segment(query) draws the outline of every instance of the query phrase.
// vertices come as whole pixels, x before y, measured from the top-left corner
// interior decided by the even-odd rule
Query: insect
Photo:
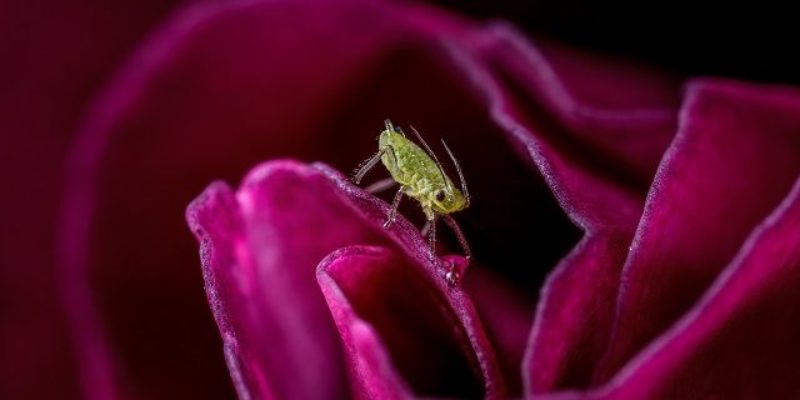
[[[411,127],[422,148],[407,138],[400,127],[394,127],[388,118],[385,122],[385,128],[379,136],[379,150],[357,168],[353,176],[353,181],[358,185],[366,173],[381,162],[392,176],[367,187],[367,190],[373,193],[388,189],[397,184],[401,185],[393,199],[392,204],[383,227],[388,229],[395,220],[400,203],[404,195],[415,199],[420,205],[427,220],[421,234],[428,239],[431,260],[436,258],[436,226],[440,217],[454,231],[468,261],[473,257],[466,238],[455,220],[451,215],[468,207],[471,202],[463,173],[458,162],[443,139],[442,142],[458,173],[461,189],[457,188],[445,173],[441,163],[417,130]],[[455,285],[460,278],[452,265],[444,277],[449,285]]]

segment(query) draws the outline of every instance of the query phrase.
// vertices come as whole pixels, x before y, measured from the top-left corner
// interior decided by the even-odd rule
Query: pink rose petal
[[[800,180],[796,180],[790,194],[751,234],[733,260],[719,275],[694,307],[626,366],[605,391],[598,393],[595,397],[607,399],[653,398],[699,398],[749,399],[756,398],[785,399],[800,396],[800,385],[796,378],[800,360],[800,305],[796,300],[800,286]]]
[[[383,248],[346,248],[332,255],[321,264],[318,271],[318,278],[346,344],[350,350],[351,369],[363,398],[408,398],[411,389],[418,396],[444,398],[500,398],[498,376],[491,377],[494,381],[486,385],[488,392],[484,397],[484,386],[479,357],[484,358],[487,354],[475,354],[469,337],[475,335],[471,328],[464,329],[458,309],[453,307],[454,291],[442,292],[435,282],[443,280],[437,275],[430,277],[426,270]],[[377,337],[391,354],[391,363],[375,361],[388,356],[371,350],[377,346],[359,346],[367,332],[374,331],[371,337]],[[407,390],[405,382],[397,382],[395,367],[412,388]]]
[[[503,386],[492,350],[463,291],[448,287],[443,277],[444,266],[429,264],[426,245],[415,228],[401,218],[392,229],[396,243],[413,252],[416,262],[427,263],[424,269],[393,261],[367,267],[352,267],[346,259],[337,269],[323,269],[347,299],[344,304],[324,277],[322,293],[314,280],[313,270],[326,253],[349,244],[388,244],[381,228],[387,205],[365,194],[328,167],[309,168],[295,162],[271,162],[253,170],[235,196],[225,186],[213,185],[188,209],[188,218],[202,244],[201,248],[209,298],[227,347],[232,353],[228,363],[241,395],[262,398],[319,398],[322,392],[332,399],[347,390],[344,365],[340,355],[339,340],[321,295],[325,292],[351,360],[357,359],[354,382],[368,382],[355,388],[358,393],[379,393],[405,390],[404,379],[417,394],[448,394],[447,390],[469,390],[459,371],[462,359],[471,362],[477,375],[477,393],[493,399],[503,394]],[[414,345],[393,329],[393,311],[408,319],[408,332],[425,332],[428,325],[441,336],[420,342],[410,354],[400,344]],[[394,293],[389,286],[393,276],[406,299],[395,299],[411,308],[405,310],[380,308],[389,299],[380,296]],[[454,325],[436,326],[442,315],[424,314],[429,308],[419,307],[425,298],[450,309],[445,316]],[[382,365],[378,380],[362,363]],[[359,319],[375,327],[377,334],[361,325],[353,326],[355,316],[350,303]],[[349,281],[362,279],[360,274],[383,272],[365,277],[371,280],[355,286]],[[391,365],[383,349],[383,341],[391,355]],[[434,345],[443,352],[439,357],[429,346]],[[420,369],[424,364],[432,367],[425,374]],[[392,373],[395,363],[402,377]]]
[[[426,241],[422,239],[417,228],[410,224],[405,218],[401,218],[392,226],[391,233],[394,240],[416,264],[416,269],[407,268],[400,270],[412,282],[417,282],[411,286],[433,295],[432,301],[446,307],[439,312],[450,322],[450,338],[459,343],[462,354],[472,366],[473,373],[481,377],[483,397],[490,399],[503,398],[506,392],[505,383],[494,352],[474,307],[467,293],[458,285],[454,287],[449,286],[444,278],[447,271],[445,264],[456,262],[456,270],[463,275],[465,266],[463,259],[452,258],[436,265],[430,260]],[[316,168],[325,173],[360,211],[378,227],[382,224],[388,211],[388,204],[379,201],[361,190],[356,189],[338,172],[322,164],[316,164]],[[423,359],[409,359],[407,355],[395,347],[389,342],[390,351],[406,360],[407,369],[403,371],[406,376],[417,376],[416,369],[421,367],[418,362],[432,363]],[[389,310],[383,309],[373,314],[373,318],[391,317]],[[419,390],[415,379],[411,379],[407,381],[415,389]],[[386,325],[376,322],[376,327],[379,331]],[[389,340],[393,337],[391,331],[385,334]],[[357,269],[350,278],[358,278]],[[414,325],[424,330],[425,325]],[[456,382],[463,386],[469,382]],[[421,377],[430,381],[431,376]],[[331,275],[335,282],[338,276]],[[425,395],[424,390],[416,395]],[[327,271],[323,266],[320,271]],[[355,286],[351,290],[360,289]],[[422,351],[416,354],[426,354]]]
[[[325,255],[342,246],[354,243],[383,243],[379,232],[362,220],[354,210],[342,201],[324,175],[294,162],[273,162],[254,169],[235,196],[225,186],[213,185],[188,209],[187,216],[203,246],[201,250],[209,295],[225,342],[233,348],[238,364],[243,383],[241,391],[257,398],[295,398],[299,399],[340,398],[348,391],[336,332],[314,277],[315,266]]]
[[[794,300],[800,288],[800,181],[798,179],[788,195],[778,206],[749,236],[730,264],[725,267],[696,304],[673,325],[638,354],[606,385],[589,393],[563,392],[538,397],[550,400],[584,399],[699,398],[748,399],[755,398],[796,398],[800,391],[796,378],[797,366],[800,362],[800,346],[796,338],[800,335],[800,308]]]
[[[746,85],[721,81],[697,81],[689,87],[681,119],[681,127],[659,170],[623,272],[614,335],[596,378],[598,383],[607,379],[645,345],[670,326],[694,304],[741,247],[748,234],[783,199],[800,170],[800,117],[800,93],[790,90]]]
[[[148,30],[179,2],[174,0],[125,0],[109,2],[71,2],[46,0],[31,2],[0,2],[0,41],[2,89],[0,95],[0,179],[8,188],[0,199],[0,219],[4,227],[0,232],[0,305],[0,397],[14,399],[60,398],[65,400],[81,398],[81,369],[72,347],[64,305],[60,296],[60,283],[57,278],[55,241],[63,174],[63,159],[75,130],[92,96]]]
[[[618,100],[603,103],[596,95],[580,91],[581,82],[586,83],[587,76],[566,74],[563,82],[545,57],[547,53],[530,45],[517,33],[500,24],[485,33],[481,47],[487,58],[497,61],[494,72],[478,63],[468,64],[473,82],[482,93],[495,121],[509,132],[512,139],[540,170],[560,204],[587,235],[549,276],[542,290],[537,319],[532,331],[523,373],[528,392],[541,392],[563,387],[585,387],[589,385],[597,361],[603,354],[612,325],[619,272],[644,199],[644,193],[658,158],[666,145],[674,127],[675,86],[663,82],[675,82],[657,72],[641,71],[636,79],[620,80],[628,66],[601,63],[606,69],[597,72],[598,87],[612,81],[623,89],[611,92]],[[570,63],[569,52],[562,59],[554,56],[554,63]],[[512,88],[520,83],[529,90],[522,94]],[[651,86],[647,94],[632,87]],[[492,73],[508,79],[499,81]],[[626,93],[624,85],[630,85],[632,89]]]
[[[390,356],[375,329],[358,316],[345,295],[333,279],[327,272],[328,265],[335,264],[338,260],[332,259],[333,255],[321,263],[317,271],[317,277],[322,291],[328,303],[345,347],[349,365],[348,369],[352,382],[354,397],[369,399],[373,398],[396,399],[409,398],[411,391],[390,361]],[[355,248],[348,248],[333,254],[339,254]]]

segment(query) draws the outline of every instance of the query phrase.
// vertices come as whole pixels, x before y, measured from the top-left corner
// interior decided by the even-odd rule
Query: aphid
[[[379,151],[360,165],[354,174],[353,181],[358,184],[367,172],[381,161],[392,176],[369,186],[367,190],[373,192],[383,191],[399,183],[400,187],[395,196],[383,227],[388,229],[395,220],[400,202],[404,194],[416,200],[420,205],[426,217],[427,221],[422,230],[422,235],[428,238],[431,259],[436,259],[436,224],[441,217],[453,230],[463,249],[467,260],[471,260],[472,254],[470,248],[459,226],[450,214],[463,210],[469,206],[470,199],[463,173],[458,162],[443,139],[442,142],[456,169],[459,176],[461,191],[457,188],[445,173],[439,160],[417,130],[410,127],[425,150],[407,138],[402,130],[393,126],[388,118],[385,122],[385,128],[379,136]],[[460,277],[452,266],[444,277],[450,285],[455,285]]]

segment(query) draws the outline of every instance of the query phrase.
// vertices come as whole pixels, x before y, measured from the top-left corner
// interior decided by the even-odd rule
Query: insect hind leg
[[[472,259],[472,252],[470,247],[467,241],[465,236],[459,226],[457,222],[452,216],[448,215],[444,215],[444,219],[448,226],[452,229],[456,236],[464,252],[465,257],[468,261]]]

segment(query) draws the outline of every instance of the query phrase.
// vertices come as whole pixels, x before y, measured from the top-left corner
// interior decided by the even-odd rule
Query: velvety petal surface
[[[738,399],[763,398],[794,398],[800,391],[795,376],[800,354],[796,338],[800,333],[800,308],[794,300],[800,284],[800,180],[796,180],[790,192],[768,216],[754,229],[732,260],[713,281],[694,306],[674,324],[639,353],[605,386],[589,393],[569,392],[539,396],[543,398],[554,399],[715,398]]]
[[[401,378],[392,362],[385,346],[375,328],[361,319],[343,291],[330,275],[329,270],[337,272],[341,267],[343,271],[350,271],[376,267],[380,270],[387,264],[386,249],[353,247],[340,250],[323,260],[317,273],[319,284],[329,306],[347,353],[348,371],[353,387],[353,398],[365,398],[402,399],[411,397],[411,390]],[[369,262],[378,257],[377,265]]]
[[[800,285],[800,179],[791,192],[767,218],[750,235],[732,261],[719,275],[692,309],[627,365],[605,390],[594,397],[612,399],[651,398],[714,398],[737,399],[766,398],[794,398],[800,395],[800,387],[795,372],[800,364],[800,306],[796,300]]]
[[[656,164],[674,129],[677,81],[656,71],[642,69],[628,79],[623,79],[633,67],[600,59],[595,74],[577,73],[580,63],[586,57],[546,46],[534,48],[509,26],[496,25],[485,32],[479,49],[489,61],[488,67],[474,64],[470,70],[473,80],[485,96],[494,120],[508,132],[511,140],[526,154],[544,177],[560,205],[585,233],[584,238],[556,268],[543,286],[535,323],[532,330],[522,374],[529,394],[561,388],[589,386],[597,362],[603,354],[611,329],[620,270],[643,203],[645,191]],[[587,85],[598,88],[608,85],[618,86],[619,90],[605,92],[614,97],[604,101],[600,95],[603,90],[588,91]],[[557,68],[561,65],[571,65],[562,76]],[[521,85],[528,91],[519,92]]]
[[[660,166],[623,272],[613,337],[596,380],[601,382],[617,372],[623,364],[688,311],[741,248],[750,232],[783,200],[800,171],[800,136],[796,134],[800,127],[800,94],[792,90],[719,81],[696,81],[689,86],[678,133]]]
[[[333,250],[352,243],[382,243],[381,236],[338,196],[322,174],[294,162],[275,162],[258,167],[251,172],[235,195],[222,184],[214,184],[188,208],[187,217],[201,243],[207,291],[226,345],[235,361],[230,367],[234,375],[241,378],[240,396],[250,398],[342,398],[347,393],[346,376],[342,364],[338,337],[314,277],[314,270],[319,261]]]
[[[351,270],[340,266],[336,268],[329,265],[344,257],[333,257],[318,268],[318,274],[329,276],[363,318],[374,325],[387,343],[395,361],[418,396],[442,396],[500,398],[505,397],[506,387],[493,350],[467,292],[461,289],[460,283],[452,287],[446,284],[445,275],[448,262],[463,277],[466,266],[464,259],[452,258],[436,263],[430,260],[427,242],[421,237],[417,228],[403,219],[392,226],[391,235],[413,261],[404,263],[396,257],[387,257],[385,273],[378,273],[382,268],[355,268]],[[388,205],[353,187],[341,174],[323,165],[317,165],[376,226],[384,223],[388,210]],[[416,328],[402,330],[401,326]],[[437,308],[431,308],[429,304],[436,304]]]
[[[338,398],[347,391],[346,370],[340,356],[339,339],[321,295],[325,293],[354,368],[350,369],[355,391],[367,398],[389,393],[401,396],[408,380],[409,392],[419,396],[502,398],[503,386],[491,348],[465,292],[444,283],[445,266],[429,262],[426,245],[416,229],[403,219],[390,231],[394,241],[412,252],[414,258],[405,261],[387,250],[370,260],[362,260],[371,253],[341,251],[320,266],[320,291],[312,271],[327,253],[349,244],[388,244],[387,232],[381,228],[388,206],[349,184],[346,179],[323,165],[313,168],[293,162],[270,162],[254,169],[234,197],[226,187],[215,183],[189,207],[187,217],[200,241],[208,294],[230,355],[229,364],[242,397],[269,398]]]
[[[490,345],[474,324],[479,324],[476,314],[463,293],[454,288],[442,292],[439,283],[443,281],[441,272],[431,276],[429,272],[385,249],[356,247],[341,250],[324,261],[318,271],[318,278],[349,351],[350,369],[362,398],[410,398],[412,392],[417,397],[452,398],[505,398],[502,379],[495,365],[488,365],[489,379],[484,379],[483,366],[494,363]],[[388,354],[382,352],[384,345],[374,345],[375,340],[384,343]],[[396,379],[401,375],[411,388]],[[470,324],[465,330],[464,321]],[[396,368],[401,373],[391,372]],[[476,339],[478,346],[473,348]]]
[[[0,78],[0,177],[6,186],[0,201],[0,306],[0,397],[12,399],[81,399],[81,370],[71,345],[65,308],[61,301],[54,246],[63,174],[63,159],[80,119],[92,96],[147,31],[178,2],[171,0],[139,0],[106,2],[76,1],[78,2],[45,1],[31,2],[0,1]]]

